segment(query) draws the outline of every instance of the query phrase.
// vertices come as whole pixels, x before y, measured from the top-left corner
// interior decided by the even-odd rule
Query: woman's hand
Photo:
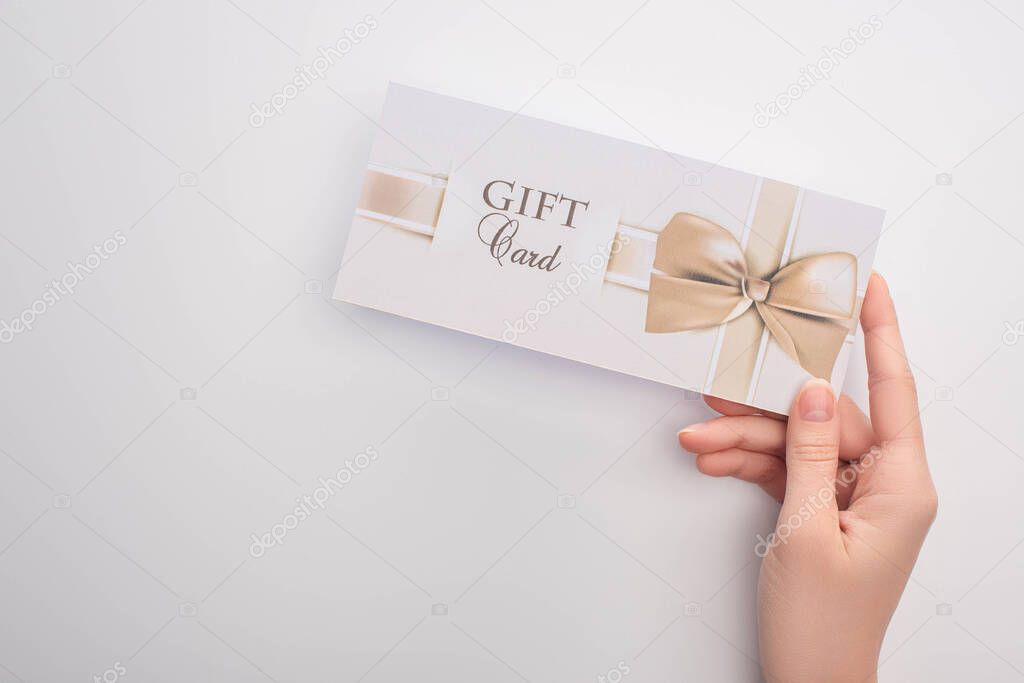
[[[711,397],[707,402],[724,416],[683,430],[679,435],[680,445],[696,454],[699,471],[712,476],[731,476],[757,484],[782,503],[775,533],[757,546],[762,558],[758,595],[759,640],[763,673],[769,683],[875,681],[880,644],[937,510],[937,497],[926,462],[914,380],[907,363],[891,297],[883,278],[873,273],[861,313],[869,372],[870,422],[847,396],[836,401],[829,384],[819,379],[807,383],[795,401],[789,419]]]

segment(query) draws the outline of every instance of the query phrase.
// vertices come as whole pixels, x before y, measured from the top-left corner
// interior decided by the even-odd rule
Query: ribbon
[[[802,191],[793,185],[760,178],[755,186],[742,243],[721,225],[692,214],[678,212],[660,232],[643,227],[620,224],[604,280],[648,293],[645,333],[671,333],[719,327],[718,335],[703,392],[747,403],[753,402],[769,340],[774,340],[782,350],[811,375],[829,380],[843,343],[851,343],[860,299],[857,290],[857,258],[846,252],[831,252],[788,260],[800,213]],[[446,193],[446,177],[370,164],[355,214],[432,239]]]
[[[786,354],[812,375],[829,380],[834,362],[848,334],[857,303],[856,258],[847,252],[834,252],[809,256],[791,262],[764,279],[753,275],[741,246],[731,233],[713,222],[692,214],[677,213],[658,235],[655,248],[654,269],[651,273],[645,332],[667,333],[709,328],[734,321],[753,308],[762,322],[747,337],[750,345],[757,344],[765,327]]]

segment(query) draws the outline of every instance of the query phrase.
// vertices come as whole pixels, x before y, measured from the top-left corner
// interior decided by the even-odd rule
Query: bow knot
[[[742,294],[746,298],[756,303],[763,302],[767,299],[770,287],[770,282],[756,278],[744,277],[741,281]]]
[[[761,323],[750,345],[757,343],[764,328],[784,351],[813,376],[829,379],[837,356],[848,333],[853,329],[857,298],[857,259],[849,253],[835,252],[812,255],[791,261],[772,273],[751,273],[742,248],[733,235],[717,224],[692,214],[677,213],[658,236],[651,278],[645,331],[657,333],[677,332],[715,327],[746,315],[756,315]]]

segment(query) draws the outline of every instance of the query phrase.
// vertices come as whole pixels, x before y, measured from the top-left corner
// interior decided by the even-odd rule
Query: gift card
[[[840,390],[885,211],[876,208],[692,158],[409,87],[391,85],[367,168],[334,293],[337,299],[785,414],[804,381],[820,376]]]

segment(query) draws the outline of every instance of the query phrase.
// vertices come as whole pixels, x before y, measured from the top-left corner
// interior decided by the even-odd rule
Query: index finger
[[[868,383],[871,420],[876,434],[881,441],[923,441],[915,381],[906,356],[894,306],[887,284],[879,274],[872,273],[861,311],[861,323],[863,327],[868,370]]]

